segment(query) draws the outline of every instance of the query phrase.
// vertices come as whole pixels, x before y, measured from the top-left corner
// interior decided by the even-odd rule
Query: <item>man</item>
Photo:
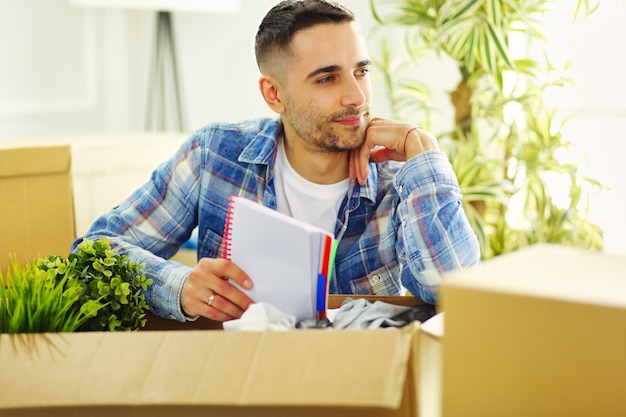
[[[232,283],[248,289],[254,285],[246,273],[233,263],[221,258],[223,230],[229,195],[238,194],[333,232],[339,241],[334,272],[330,285],[331,293],[399,295],[405,290],[430,303],[436,302],[441,273],[479,263],[478,242],[462,211],[457,180],[444,154],[438,150],[437,140],[424,129],[399,122],[371,117],[370,61],[365,45],[353,27],[354,15],[342,6],[322,0],[286,0],[269,11],[257,31],[255,51],[260,72],[259,89],[268,106],[279,115],[278,119],[255,119],[236,124],[212,124],[197,131],[172,158],[156,169],[149,182],[132,194],[125,202],[97,220],[86,235],[93,239],[107,235],[121,252],[147,265],[146,274],[155,281],[145,295],[153,313],[181,321],[199,316],[222,321],[238,318],[253,301]],[[198,263],[194,268],[167,261],[198,227]]]

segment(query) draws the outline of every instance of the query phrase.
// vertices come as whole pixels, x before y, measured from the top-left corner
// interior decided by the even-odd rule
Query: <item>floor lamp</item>
[[[176,46],[172,21],[171,11],[156,11],[156,19],[154,45],[151,58],[146,109],[146,117],[145,126],[146,130],[154,130],[161,131],[166,130],[167,125],[168,105],[168,96],[171,100],[173,128],[177,131],[186,131],[186,125],[181,97],[180,82],[176,52]]]
[[[153,130],[162,131],[167,129],[168,121],[171,117],[174,130],[183,132],[187,130],[180,83],[180,76],[177,65],[176,45],[174,35],[172,12],[217,13],[233,13],[239,10],[239,0],[70,0],[71,4],[80,6],[108,8],[150,10],[156,12],[156,20],[153,43],[152,55],[150,61],[145,126],[146,130]]]

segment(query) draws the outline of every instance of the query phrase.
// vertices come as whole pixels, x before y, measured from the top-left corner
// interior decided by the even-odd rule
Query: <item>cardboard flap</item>
[[[71,163],[71,154],[69,145],[52,145],[50,146],[16,147],[12,148],[0,148],[0,178],[5,177],[24,176],[44,174],[65,173],[70,171]]]
[[[39,407],[140,405],[311,406],[346,406],[396,408],[401,405],[413,335],[415,328],[403,329],[350,331],[302,330],[287,332],[225,332],[217,331],[41,334],[33,335],[0,335],[0,408]]]
[[[626,256],[610,255],[582,249],[550,244],[538,244],[490,260],[479,267],[451,272],[445,281],[443,293],[445,298],[446,287],[462,288],[543,298],[571,302],[611,306],[619,308],[626,308]]]
[[[444,334],[445,314],[444,312],[440,312],[428,320],[422,323],[420,330],[423,333],[429,336],[434,338],[439,339],[443,338]]]

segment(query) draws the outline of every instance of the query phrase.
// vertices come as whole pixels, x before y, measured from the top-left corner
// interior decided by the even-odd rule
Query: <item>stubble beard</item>
[[[369,112],[369,106],[365,105],[357,108],[335,113],[327,117],[321,117],[320,112],[313,109],[307,112],[299,111],[297,117],[291,120],[292,126],[298,136],[317,149],[318,151],[331,153],[348,151],[357,149],[361,147],[365,140],[365,132],[370,119]],[[364,123],[351,127],[339,126],[335,121],[358,115],[363,115],[364,119]]]

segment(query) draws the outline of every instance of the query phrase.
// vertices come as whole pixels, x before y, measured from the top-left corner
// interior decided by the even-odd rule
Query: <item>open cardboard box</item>
[[[231,332],[203,330],[77,333],[0,335],[0,416],[203,416],[212,415],[235,416],[417,416],[418,341],[419,323],[399,329],[360,330],[332,330],[314,329],[283,332]],[[339,298],[331,296],[331,305],[337,305]],[[408,297],[399,301],[420,302]]]
[[[205,331],[222,328],[219,323],[203,320],[183,324],[151,315],[145,332],[115,332],[0,335],[0,416],[207,416],[417,416],[418,342],[419,323],[401,329],[369,330],[296,330],[289,332],[239,332]],[[49,253],[66,256],[75,235],[71,171],[71,150],[69,146],[10,146],[0,147],[0,264],[5,269],[13,253],[22,264]],[[414,304],[420,301],[410,297],[370,297],[398,304]],[[343,297],[330,296],[330,308],[338,307]]]
[[[568,416],[626,416],[626,257],[600,253],[554,245],[537,245],[487,261],[480,267],[454,273],[447,277],[442,289],[442,307],[445,312],[445,333],[443,345],[443,416],[487,417]]]
[[[75,234],[71,171],[71,151],[69,146],[58,145],[52,146],[36,146],[0,145],[0,270],[4,275],[12,258],[23,264],[30,263],[35,259],[51,253],[67,257]]]

